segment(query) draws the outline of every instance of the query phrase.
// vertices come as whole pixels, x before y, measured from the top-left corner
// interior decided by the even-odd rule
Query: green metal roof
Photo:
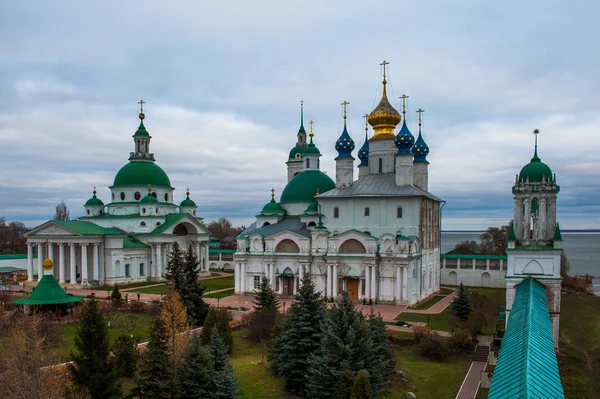
[[[555,233],[553,237],[553,240],[556,241],[562,241],[562,235],[560,229],[559,222],[557,222],[556,225]]]
[[[136,132],[135,132],[133,137],[138,136],[149,136],[149,134],[145,127],[143,123],[143,119],[142,121],[141,119],[140,124]]]
[[[316,194],[318,188],[320,194],[335,188],[335,182],[328,176],[322,172],[317,170],[306,170],[297,175],[288,183],[283,191],[280,199],[280,203],[293,202],[312,202]]]
[[[171,188],[171,183],[167,175],[162,168],[150,161],[142,161],[132,160],[121,168],[116,175],[114,180],[113,187],[137,186],[146,187],[150,185],[153,187],[166,187]]]
[[[270,202],[267,203],[263,208],[261,212],[262,217],[263,216],[282,216],[285,214],[285,210],[274,200],[274,197],[272,197]]]
[[[124,233],[118,230],[109,228],[105,228],[88,221],[72,220],[54,220],[53,222],[74,232],[79,234],[91,236],[102,235],[123,235]]]
[[[128,237],[123,238],[123,248],[149,248],[150,246],[132,237],[128,236]]]
[[[234,249],[219,249],[209,248],[209,254],[213,253],[216,254],[220,254],[218,253],[225,254],[232,254],[236,252],[236,250]]]
[[[60,304],[78,302],[84,299],[82,296],[71,296],[67,295],[62,287],[57,282],[53,275],[49,274],[43,276],[34,290],[28,297],[19,298],[13,301],[13,304],[30,305],[45,305]]]
[[[190,214],[187,213],[170,213],[172,214],[168,214],[165,218],[165,222],[160,226],[155,229],[151,234],[158,234],[163,232],[175,224],[180,220],[186,216]]]
[[[27,259],[27,254],[6,254],[4,255],[0,255],[0,260],[10,260],[23,259]],[[39,254],[35,253],[33,254],[33,258],[37,258]]]
[[[96,194],[94,194],[92,198],[91,198],[86,202],[84,206],[98,206],[103,207],[104,205],[103,201],[96,197]]]
[[[4,266],[6,267],[0,267],[0,273],[8,273],[16,271],[21,271],[26,270],[26,268],[18,267]]]
[[[505,260],[507,259],[507,255],[495,255],[475,254],[444,254],[440,255],[441,258],[452,259],[480,259],[501,260]]]
[[[146,196],[141,199],[140,204],[157,204],[160,202],[155,197],[150,194],[152,193],[148,193]]]
[[[492,399],[521,398],[565,398],[564,392],[560,379],[552,332],[552,326],[546,302],[546,294],[543,285],[529,277],[517,286],[514,303],[510,312],[507,328],[503,338],[498,360],[495,368],[491,385],[487,398]]]

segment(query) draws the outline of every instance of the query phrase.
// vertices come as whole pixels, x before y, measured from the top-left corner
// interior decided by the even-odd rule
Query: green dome
[[[305,213],[308,214],[318,214],[318,203],[315,199],[314,201],[310,203],[310,205],[306,208]]]
[[[276,202],[275,201],[272,197],[271,201],[264,206],[261,212],[261,215],[267,216],[272,215],[283,215],[285,214],[285,210],[281,207],[281,205]]]
[[[309,145],[304,149],[303,154],[303,155],[310,154],[315,154],[320,155],[320,152],[318,148],[314,145],[312,137],[311,137]]]
[[[156,198],[149,193],[148,195],[143,198],[142,199],[140,202],[142,204],[158,204],[159,202]]]
[[[280,202],[312,202],[317,190],[321,193],[331,190],[335,188],[335,182],[327,175],[317,170],[305,170],[293,178],[286,186],[282,193]]]
[[[297,154],[302,154],[303,151],[305,147],[296,146],[290,151],[289,155],[289,159],[295,159]]]
[[[95,206],[104,207],[104,203],[99,198],[98,199],[94,193],[94,196],[87,201],[84,206],[89,207]]]
[[[197,206],[193,200],[189,199],[189,197],[185,199],[180,203],[180,207],[197,207]]]
[[[553,181],[553,174],[549,166],[542,162],[541,161],[536,152],[530,163],[524,166],[520,172],[519,177],[519,182],[521,183],[526,182],[528,178],[530,183],[538,182],[542,182],[545,178],[546,181]]]
[[[143,123],[143,119],[142,119],[138,128],[134,135],[134,137],[137,136],[149,136],[149,134],[145,127]],[[142,115],[141,113],[140,115]]]
[[[167,187],[171,188],[171,183],[166,173],[159,166],[152,162],[136,161],[131,161],[121,168],[116,175],[114,180],[113,187],[132,186],[141,186],[146,187],[150,185],[154,187]]]

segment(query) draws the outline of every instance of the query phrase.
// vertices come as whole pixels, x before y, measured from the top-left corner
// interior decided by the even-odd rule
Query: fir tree
[[[212,332],[213,328],[216,328],[220,336],[224,341],[228,349],[228,353],[230,353],[233,341],[232,332],[229,324],[230,316],[228,309],[211,307],[204,323],[202,331],[200,335],[201,341],[204,346],[211,342]]]
[[[466,321],[469,317],[470,313],[473,311],[473,307],[471,303],[469,293],[461,282],[458,292],[458,296],[454,300],[452,304],[452,311],[457,317],[463,321]]]
[[[367,319],[367,328],[371,343],[370,350],[367,356],[366,370],[370,378],[370,385],[374,397],[378,398],[382,397],[395,366],[389,342],[388,334],[386,330],[386,326],[382,318],[371,313]]]
[[[339,374],[342,370],[359,371],[367,366],[372,344],[363,314],[354,309],[354,303],[349,299],[348,293],[344,291],[339,301],[328,311],[325,319],[323,336],[319,350],[312,355],[309,362],[307,385],[307,396],[311,398],[332,398]]]
[[[351,399],[352,388],[354,383],[354,375],[350,370],[345,370],[340,372],[338,377],[338,381],[336,384],[335,392],[332,399]]]
[[[112,351],[114,356],[113,361],[117,374],[121,377],[132,377],[137,368],[138,356],[139,354],[135,340],[128,334],[123,333],[117,337],[117,338],[113,344]]]
[[[179,394],[181,398],[192,399],[204,399],[214,397],[214,385],[213,380],[214,376],[213,363],[208,349],[202,345],[198,336],[194,336],[190,341],[189,347],[180,365],[178,375],[178,382]]]
[[[72,363],[68,364],[74,384],[89,391],[93,399],[107,399],[118,398],[122,397],[121,388],[113,365],[109,360],[110,350],[107,324],[99,309],[97,301],[93,298],[83,304],[83,309],[75,338],[75,352],[71,352]]]
[[[360,370],[355,378],[350,398],[353,399],[373,399],[374,397],[369,380],[369,374],[364,370]]]
[[[172,363],[168,353],[168,337],[161,320],[157,318],[151,331],[147,349],[142,355],[139,376],[136,380],[138,386],[133,392],[135,396],[147,399],[158,399],[168,397],[170,391],[173,384],[170,378],[173,375],[172,370]]]
[[[217,328],[213,328],[211,333],[210,350],[214,373],[213,374],[213,381],[214,385],[213,398],[218,399],[232,399],[238,396],[239,389],[238,382],[233,369],[229,363],[227,354],[228,350],[227,345],[218,332]]]
[[[255,311],[259,311],[265,309],[278,309],[279,305],[275,292],[271,287],[270,280],[266,277],[262,277],[259,287],[258,291],[255,296],[255,300],[253,302],[253,306]]]
[[[119,290],[118,285],[119,284],[115,284],[112,291],[111,292],[110,298],[112,306],[119,307],[122,305],[122,296]]]
[[[273,373],[284,381],[286,390],[305,397],[308,375],[309,361],[311,357],[320,347],[323,331],[323,325],[325,318],[326,304],[320,297],[320,293],[316,292],[314,283],[306,275],[297,295],[296,300],[290,307],[283,321],[282,331],[274,341],[272,354],[273,358],[271,365]]]

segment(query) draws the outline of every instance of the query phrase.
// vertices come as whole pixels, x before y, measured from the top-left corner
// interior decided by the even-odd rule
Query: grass
[[[446,297],[448,295],[436,295],[421,303],[417,306],[415,307],[411,307],[411,309],[424,310],[431,308],[433,306]]]
[[[133,288],[146,287],[146,286],[153,285],[158,283],[160,282],[152,281],[142,281],[144,282],[140,282],[125,284],[119,284],[118,286],[120,291],[124,289],[129,289]],[[90,286],[90,289],[100,291],[112,291],[114,287],[114,285],[106,285],[102,286],[94,287]]]
[[[63,344],[60,350],[60,355],[63,360],[68,360],[69,358],[70,351],[75,349],[74,341],[77,329],[77,325],[73,324],[65,324],[58,326],[60,327],[63,340]],[[148,341],[150,330],[154,322],[154,318],[149,315],[140,313],[135,315],[138,317],[138,325],[134,334],[134,336],[138,343]],[[123,324],[123,320],[119,319],[112,322],[112,325],[109,329],[109,337],[111,344],[120,335],[123,333],[128,333]]]
[[[450,331],[449,321],[452,314],[450,305],[444,311],[439,314],[434,314],[426,315],[428,314],[408,313],[400,313],[394,320],[402,320],[408,322],[409,324],[413,322],[422,322],[426,323],[429,322],[429,326],[434,330],[441,331]]]
[[[230,296],[234,294],[234,289],[230,289],[230,290],[223,291],[211,294],[204,295],[205,298],[222,298]]]
[[[201,280],[197,283],[206,287],[205,293],[208,293],[212,291],[234,287],[234,276],[227,276],[225,277],[215,278],[213,279]],[[144,288],[138,290],[142,293],[149,294],[161,294],[165,293],[168,289],[167,284],[162,284],[157,286]]]
[[[590,295],[570,293],[562,295],[561,301],[560,330],[559,352],[558,357],[560,373],[566,397],[572,399],[600,397],[600,382],[597,377],[600,373],[600,298]]]

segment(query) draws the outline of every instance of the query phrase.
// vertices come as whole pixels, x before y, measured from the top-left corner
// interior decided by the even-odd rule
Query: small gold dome
[[[390,104],[387,98],[386,87],[386,79],[383,82],[383,91],[381,100],[377,106],[369,115],[367,119],[368,123],[374,128],[374,135],[372,139],[388,139],[386,138],[395,139],[394,130],[401,120],[401,116],[397,110]]]
[[[53,262],[49,259],[51,258],[47,258],[43,261],[42,266],[44,270],[51,270],[53,267]]]

